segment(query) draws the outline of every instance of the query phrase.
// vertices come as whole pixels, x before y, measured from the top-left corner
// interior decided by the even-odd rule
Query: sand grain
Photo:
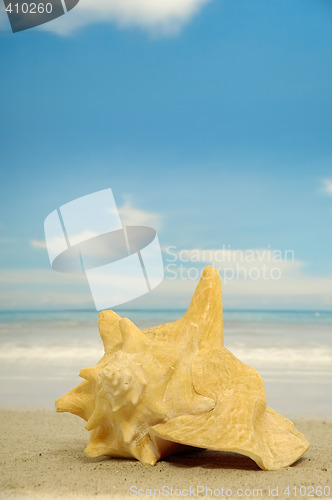
[[[173,487],[173,497],[179,497],[181,491],[192,488],[195,492],[198,486],[220,491],[219,498],[226,498],[226,489],[231,489],[234,497],[238,497],[237,489],[247,490],[247,495],[243,494],[244,498],[261,498],[260,489],[265,497],[272,498],[269,488],[278,488],[278,499],[295,498],[294,487],[298,488],[296,498],[310,498],[308,487],[313,486],[313,497],[317,496],[315,488],[321,486],[328,494],[328,487],[332,491],[332,423],[312,420],[294,421],[300,431],[304,433],[311,443],[310,449],[304,457],[291,467],[280,471],[267,472],[261,471],[251,459],[236,454],[212,452],[203,452],[170,457],[166,460],[157,463],[154,467],[144,466],[135,460],[113,459],[89,459],[83,454],[88,438],[88,434],[81,419],[72,415],[39,410],[0,410],[1,438],[1,464],[0,499],[18,498],[51,499],[127,498],[143,498],[129,494],[143,490],[164,489],[164,493],[168,491],[170,496]],[[211,497],[209,491],[202,493],[199,498]],[[291,494],[287,497],[284,493],[288,485]],[[259,490],[258,495],[252,490]],[[302,485],[302,495],[299,489]]]

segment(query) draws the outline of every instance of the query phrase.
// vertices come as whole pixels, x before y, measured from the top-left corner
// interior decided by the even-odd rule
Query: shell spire
[[[222,292],[220,279],[218,270],[210,266],[206,266],[191,300],[188,310],[185,314],[184,319],[197,324],[199,329],[199,343],[206,344],[215,342],[216,345],[223,344],[223,325],[222,302]]]

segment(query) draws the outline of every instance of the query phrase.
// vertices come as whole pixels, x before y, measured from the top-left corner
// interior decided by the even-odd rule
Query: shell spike
[[[222,306],[222,297],[221,282],[218,270],[210,266],[206,266],[203,272],[190,303],[189,307],[184,317],[185,320],[198,325],[198,331],[199,343],[203,342],[207,344],[213,343],[217,345],[223,344],[223,329]]]
[[[99,313],[98,322],[100,334],[102,340],[104,345],[105,353],[113,352],[121,340],[121,336],[120,332],[119,323],[122,318],[113,311],[109,310],[104,310]]]
[[[90,383],[84,380],[75,388],[56,400],[55,407],[57,412],[69,412],[79,416],[85,420],[89,419],[94,410],[93,407],[93,402],[94,398],[91,392],[91,387]]]
[[[132,322],[127,318],[123,318],[119,324],[123,342],[122,347],[123,350],[128,353],[136,353],[141,351],[144,345],[149,342],[148,337],[146,337],[144,333]]]
[[[80,371],[79,375],[82,379],[83,378],[88,381],[96,383],[99,381],[98,372],[98,368],[97,370],[96,366],[92,366],[94,367],[82,368]]]

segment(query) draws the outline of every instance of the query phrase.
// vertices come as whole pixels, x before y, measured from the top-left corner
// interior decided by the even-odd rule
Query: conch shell
[[[70,412],[87,420],[86,429],[91,431],[88,445],[85,451],[86,456],[94,458],[102,456],[121,457],[134,457],[144,464],[154,465],[159,459],[168,455],[179,448],[194,447],[236,452],[251,457],[263,470],[279,470],[292,464],[307,451],[309,443],[290,421],[267,406],[263,382],[257,371],[241,362],[223,346],[222,301],[221,285],[218,270],[208,266],[204,270],[187,312],[180,320],[140,331],[127,317],[123,319],[112,311],[106,310],[99,313],[99,328],[106,352],[96,366],[82,369],[79,375],[86,380],[56,401],[56,411],[61,412]]]

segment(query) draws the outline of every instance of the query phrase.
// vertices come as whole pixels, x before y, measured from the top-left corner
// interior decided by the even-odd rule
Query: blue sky
[[[277,294],[271,290],[272,283],[263,283],[248,302],[246,295],[257,283],[246,284],[247,288],[230,288],[228,300],[224,289],[225,302],[230,307],[280,307],[332,309],[332,6],[325,0],[186,0],[182,12],[168,0],[159,3],[165,9],[155,13],[152,0],[142,0],[142,12],[129,0],[122,0],[129,7],[122,13],[118,0],[111,0],[104,14],[104,0],[83,0],[71,12],[44,27],[14,34],[10,33],[3,16],[0,35],[1,79],[0,83],[1,203],[0,229],[2,282],[1,286],[2,308],[63,306],[61,294],[72,297],[72,306],[89,305],[89,299],[76,302],[75,295],[87,297],[85,285],[67,281],[51,271],[46,251],[42,247],[44,218],[55,208],[75,198],[110,186],[118,205],[134,221],[152,221],[157,226],[161,246],[173,245],[180,249],[217,249],[227,244],[231,249],[293,249],[295,258],[294,268],[288,270]],[[165,291],[145,299],[141,304],[172,305],[171,283],[165,283]],[[186,301],[194,284],[176,284]],[[95,16],[88,10],[94,2]]]

